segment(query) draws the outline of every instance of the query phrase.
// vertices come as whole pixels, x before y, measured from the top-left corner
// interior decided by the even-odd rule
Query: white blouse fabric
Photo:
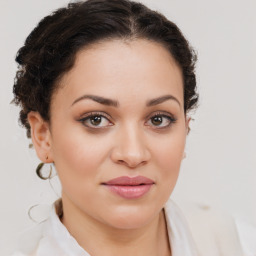
[[[200,223],[202,228],[197,228],[195,232],[191,233],[190,229],[195,227],[194,226],[187,223],[187,221],[180,210],[173,201],[169,200],[164,209],[166,218],[170,245],[172,252],[172,256],[256,256],[256,250],[254,253],[247,248],[247,253],[243,249],[240,241],[241,237],[239,237],[236,231],[235,223],[230,230],[229,224],[224,229],[222,221],[214,220],[207,214],[201,213],[191,210],[192,214],[196,212],[197,219],[193,222],[197,222],[196,227],[198,227]],[[35,229],[25,236],[23,238],[22,246],[23,248],[14,253],[12,256],[90,256],[77,242],[70,234],[66,228],[61,222],[57,213],[59,210],[60,201],[58,199],[52,207],[49,218],[44,222],[38,225]],[[214,231],[209,223],[212,223],[215,229],[220,225],[222,229],[217,228],[218,232]],[[245,229],[242,230],[248,235]],[[224,220],[225,225],[228,223]]]

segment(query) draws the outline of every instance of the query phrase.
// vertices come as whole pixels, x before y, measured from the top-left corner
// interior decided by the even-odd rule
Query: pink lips
[[[106,186],[113,192],[124,198],[129,199],[135,199],[141,197],[146,194],[154,183],[154,181],[150,179],[143,176],[130,177],[126,176],[122,176],[111,180],[102,184]]]

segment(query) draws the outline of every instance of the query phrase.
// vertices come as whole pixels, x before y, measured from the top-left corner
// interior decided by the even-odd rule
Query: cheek
[[[63,187],[72,187],[75,183],[76,189],[80,189],[79,188],[78,184],[90,186],[94,184],[99,182],[98,172],[101,164],[104,161],[107,149],[106,148],[107,143],[98,143],[99,141],[93,136],[89,136],[84,133],[72,132],[72,136],[66,136],[66,134],[71,134],[63,130],[56,135],[55,133],[53,150],[54,162],[63,186]]]
[[[159,171],[158,175],[159,181],[163,186],[163,190],[169,191],[166,193],[170,193],[173,189],[177,181],[180,169],[181,162],[182,162],[186,138],[185,133],[176,134],[163,141],[156,149],[155,154],[156,163],[159,167]]]
[[[181,161],[183,158],[184,149],[185,145],[186,138],[183,133],[179,133],[178,135],[177,133],[170,136],[164,140],[162,140],[162,142],[156,149],[155,154],[157,155],[158,163],[164,167],[164,169],[170,167],[180,166]]]

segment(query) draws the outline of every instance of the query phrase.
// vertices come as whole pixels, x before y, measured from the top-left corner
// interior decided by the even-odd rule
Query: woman
[[[196,106],[198,99],[194,69],[196,58],[187,41],[175,24],[169,21],[162,15],[147,8],[140,3],[124,0],[90,0],[69,5],[44,18],[28,37],[23,47],[19,50],[16,60],[19,66],[14,87],[15,103],[21,106],[20,119],[25,127],[40,160],[44,163],[54,164],[62,185],[62,197],[55,204],[50,217],[42,226],[42,231],[35,233],[39,236],[27,251],[22,253],[39,256],[50,255],[150,255],[178,256],[185,255],[243,255],[233,223],[225,223],[224,229],[220,220],[214,220],[213,228],[204,229],[210,218],[208,213],[198,211],[195,215],[201,219],[196,222],[196,230],[193,221],[188,225],[175,204],[168,200],[175,186],[184,154],[184,149],[190,121],[189,111]],[[220,241],[216,240],[218,232],[213,230],[220,225],[221,235],[225,234]],[[37,173],[41,176],[41,165],[37,168]]]

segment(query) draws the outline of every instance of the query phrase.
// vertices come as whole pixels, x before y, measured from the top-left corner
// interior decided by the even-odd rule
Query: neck
[[[138,256],[146,255],[151,256],[170,256],[171,254],[168,237],[164,212],[163,210],[149,223],[142,227],[135,229],[118,229],[102,223],[87,215],[73,205],[72,206],[70,201],[63,197],[63,215],[61,221],[65,225],[69,232],[76,240],[81,247],[91,255],[98,256],[119,256],[121,251],[123,256],[133,255]]]

